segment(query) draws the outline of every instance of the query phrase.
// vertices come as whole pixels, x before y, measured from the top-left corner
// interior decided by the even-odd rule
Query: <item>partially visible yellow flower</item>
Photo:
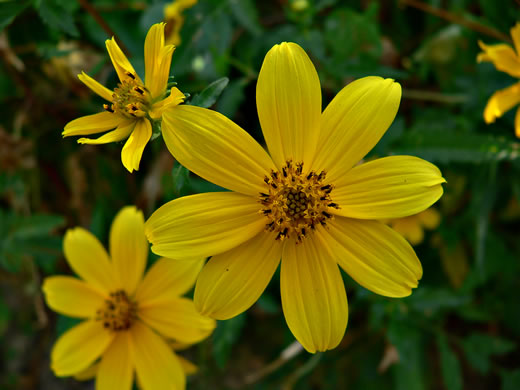
[[[177,46],[181,43],[181,39],[180,32],[183,25],[184,21],[183,11],[192,7],[197,3],[197,0],[175,0],[168,4],[164,6],[164,19],[166,23],[166,28],[165,32],[166,36],[166,44],[172,44]]]
[[[88,135],[113,130],[96,139],[80,138],[77,143],[92,144],[101,144],[120,141],[128,137],[121,154],[122,163],[129,172],[139,169],[139,165],[143,151],[152,134],[152,122],[160,120],[163,111],[167,108],[175,106],[183,102],[185,96],[175,87],[171,88],[170,95],[166,97],[171,58],[175,47],[164,43],[164,22],[152,26],[147,35],[144,47],[145,71],[145,83],[141,80],[132,66],[113,38],[106,41],[106,46],[120,82],[113,92],[102,85],[83,72],[78,76],[81,81],[96,93],[110,103],[104,105],[105,111],[97,114],[81,117],[70,122],[64,127],[63,136]]]
[[[438,227],[441,217],[438,211],[432,207],[428,209],[421,212],[421,213],[406,217],[391,220],[387,222],[392,228],[403,236],[413,245],[418,245],[424,240],[424,230],[432,230]]]
[[[155,254],[182,259],[212,256],[197,279],[194,297],[197,310],[216,319],[229,319],[248,309],[260,297],[281,261],[281,297],[284,316],[292,333],[309,353],[335,348],[344,336],[348,317],[347,297],[339,266],[366,288],[389,297],[408,297],[422,275],[422,267],[410,244],[396,232],[377,220],[385,218],[398,218],[418,213],[435,203],[442,194],[444,180],[438,168],[425,160],[409,156],[392,156],[356,165],[377,143],[395,118],[401,100],[401,86],[389,78],[367,77],[352,82],[339,92],[323,112],[320,83],[316,69],[303,49],[295,43],[280,43],[267,53],[258,77],[256,99],[260,122],[270,155],[245,131],[226,117],[214,111],[194,106],[181,105],[165,112],[162,118],[169,128],[162,133],[168,149],[180,163],[196,174],[231,191],[199,194],[176,199],[160,207],[146,223],[146,233]]]
[[[477,57],[478,62],[488,61],[493,63],[496,69],[512,76],[520,79],[520,21],[510,30],[514,45],[514,49],[509,45],[505,44],[487,45],[480,41],[478,42],[483,52],[479,53]],[[509,87],[496,92],[492,95],[487,104],[484,111],[484,118],[487,124],[495,122],[496,118],[500,117],[519,103],[520,103],[520,81]],[[516,111],[515,122],[515,135],[520,138],[520,108]]]
[[[84,319],[82,323],[69,330],[58,339],[51,352],[51,367],[57,376],[78,376],[79,380],[96,376],[96,390],[130,390],[136,373],[138,383],[143,390],[169,389],[185,389],[185,370],[194,370],[174,353],[169,343],[172,339],[184,344],[196,343],[208,336],[215,327],[215,321],[198,314],[192,301],[180,296],[191,288],[204,262],[203,258],[188,262],[179,262],[163,258],[158,260],[144,276],[148,253],[148,246],[144,233],[144,217],[135,207],[126,207],[121,210],[115,218],[110,231],[110,257],[95,236],[80,227],[67,231],[64,240],[64,254],[71,268],[79,275],[81,279],[68,276],[52,276],[45,279],[42,287],[48,305],[55,311],[68,316]]]

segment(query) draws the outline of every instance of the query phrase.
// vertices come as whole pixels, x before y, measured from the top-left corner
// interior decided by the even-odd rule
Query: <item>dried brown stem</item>
[[[400,0],[400,3],[405,5],[410,6],[448,21],[465,27],[472,30],[506,42],[512,43],[510,37],[504,34],[499,31],[477,22],[471,21],[442,9],[433,7],[418,0]]]
[[[118,37],[101,15],[96,9],[96,8],[89,3],[88,0],[79,0],[81,5],[93,18],[108,35],[109,36],[114,37],[117,43],[126,56],[130,58],[130,53],[128,49]]]

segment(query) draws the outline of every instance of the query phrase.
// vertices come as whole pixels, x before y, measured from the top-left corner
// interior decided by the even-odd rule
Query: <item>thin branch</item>
[[[278,369],[286,363],[298,355],[303,351],[303,347],[301,345],[298,341],[295,341],[283,350],[278,358],[255,372],[246,376],[244,380],[244,385],[250,385],[259,381],[270,374]]]
[[[467,28],[506,42],[512,43],[511,38],[497,30],[474,21],[469,20],[439,8],[433,7],[418,0],[400,0],[400,3],[405,5],[410,6],[453,23],[461,25]]]
[[[124,44],[118,37],[101,15],[87,0],[79,0],[81,5],[93,18],[100,26],[110,37],[114,37],[117,43],[126,56],[130,57],[131,55],[128,49]]]
[[[450,95],[436,92],[420,90],[408,89],[403,89],[403,98],[415,100],[429,101],[438,103],[449,104],[461,104],[467,102],[469,98],[467,95],[461,94],[452,94]]]

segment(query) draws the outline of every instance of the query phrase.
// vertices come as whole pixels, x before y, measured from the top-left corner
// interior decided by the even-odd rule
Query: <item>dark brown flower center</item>
[[[340,208],[331,199],[332,185],[325,182],[326,173],[322,170],[319,174],[313,171],[303,174],[303,163],[294,164],[288,160],[285,166],[279,171],[272,171],[269,176],[264,179],[267,188],[266,192],[260,193],[260,202],[263,206],[260,212],[267,218],[266,229],[278,233],[276,239],[283,240],[294,235],[299,243],[308,234],[314,230],[317,225],[326,225],[326,220],[332,218],[329,208]]]
[[[104,106],[105,110],[116,113],[131,118],[135,118],[142,117],[146,115],[151,105],[149,93],[145,86],[140,83],[135,75],[129,72],[127,74],[127,78],[117,85],[119,86],[114,89],[112,104],[110,106],[106,104]]]
[[[115,331],[119,331],[128,330],[131,326],[133,322],[137,317],[137,304],[131,300],[123,290],[117,290],[117,291],[110,293],[110,298],[105,300],[105,303],[103,307],[97,310],[96,320],[101,321],[105,329]]]

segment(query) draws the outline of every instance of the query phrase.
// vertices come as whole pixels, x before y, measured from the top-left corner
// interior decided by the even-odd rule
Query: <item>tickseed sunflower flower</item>
[[[385,133],[396,115],[401,97],[401,86],[392,80],[369,76],[350,83],[332,101],[322,114],[321,88],[316,70],[304,50],[295,43],[283,43],[273,47],[265,57],[258,79],[256,96],[259,119],[270,155],[247,133],[233,122],[217,112],[192,106],[179,106],[163,113],[163,120],[176,132],[162,131],[165,141],[170,151],[180,163],[198,175],[231,191],[199,194],[176,199],[160,207],[145,224],[145,231],[155,253],[181,259],[212,256],[199,275],[195,289],[194,302],[199,312],[217,319],[228,319],[248,309],[263,292],[281,261],[281,299],[286,322],[297,340],[310,352],[322,351],[336,347],[345,333],[348,315],[346,291],[338,265],[363,286],[379,294],[391,297],[408,296],[422,275],[421,265],[409,243],[397,233],[377,220],[413,215],[427,208],[441,196],[443,179],[437,167],[416,157],[404,156],[387,157],[356,166]]]
[[[130,172],[139,169],[139,165],[143,151],[152,134],[152,122],[160,122],[162,113],[165,109],[180,104],[186,98],[179,89],[175,87],[171,88],[169,96],[166,96],[171,60],[174,49],[174,45],[164,45],[164,22],[152,26],[147,34],[144,47],[145,71],[145,81],[143,82],[113,38],[106,41],[106,47],[120,81],[117,87],[112,91],[103,86],[84,72],[78,76],[81,81],[93,91],[111,104],[104,104],[105,111],[73,120],[66,125],[62,134],[64,136],[88,135],[113,130],[96,139],[80,138],[77,143],[88,144],[102,144],[121,141],[128,138],[122,150],[121,158],[124,166]]]
[[[69,265],[82,279],[66,276],[52,276],[45,279],[42,286],[47,304],[55,311],[68,316],[85,320],[69,330],[58,339],[51,352],[51,367],[55,374],[60,377],[77,375],[81,380],[96,375],[96,390],[131,390],[135,372],[140,389],[185,389],[185,369],[189,370],[191,365],[175,355],[169,340],[186,344],[195,343],[207,337],[215,327],[215,321],[200,315],[191,300],[180,296],[192,287],[203,264],[203,259],[186,262],[178,262],[163,258],[159,259],[144,276],[148,252],[148,245],[144,233],[144,217],[135,207],[125,207],[116,215],[110,231],[110,257],[101,244],[90,232],[80,228],[68,230],[64,239],[64,252]]]
[[[197,2],[197,0],[175,0],[165,5],[164,10],[164,19],[166,23],[165,38],[167,44],[172,44],[177,46],[181,43],[181,39],[180,32],[184,23],[184,18],[183,14],[184,10],[188,9],[194,6]]]
[[[480,41],[478,42],[483,52],[479,53],[477,57],[477,62],[492,62],[496,69],[506,73],[513,77],[520,79],[520,23],[518,23],[510,30],[513,41],[514,49],[509,45],[505,44],[487,45]],[[520,103],[520,81],[508,87],[498,91],[493,94],[489,100],[484,110],[484,118],[486,123],[494,123],[496,119],[500,117],[519,103]],[[516,110],[515,123],[515,135],[520,138],[520,108]]]
[[[407,239],[413,246],[420,244],[424,238],[424,230],[432,230],[438,227],[440,222],[441,217],[438,211],[432,207],[417,214],[411,216],[389,220],[387,223],[397,232]]]

